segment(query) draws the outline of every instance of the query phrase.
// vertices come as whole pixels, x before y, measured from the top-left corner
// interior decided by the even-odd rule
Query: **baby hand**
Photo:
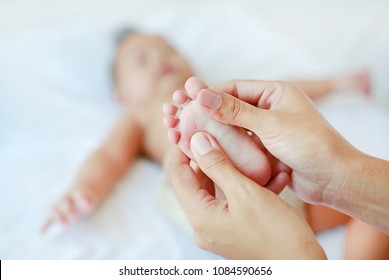
[[[56,223],[59,223],[66,227],[70,224],[88,215],[92,212],[95,207],[94,206],[93,200],[84,193],[77,189],[72,191],[63,197],[55,204],[49,217],[43,225],[41,229],[42,234],[46,233],[49,228]]]

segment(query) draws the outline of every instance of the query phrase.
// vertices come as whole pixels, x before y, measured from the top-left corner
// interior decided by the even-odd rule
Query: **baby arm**
[[[42,228],[42,232],[45,232],[50,225],[57,222],[66,225],[93,212],[109,194],[123,176],[135,157],[139,154],[141,147],[142,130],[129,112],[118,123],[111,134],[103,144],[94,152],[89,156],[82,166],[70,191],[59,200],[55,205],[50,216]]]

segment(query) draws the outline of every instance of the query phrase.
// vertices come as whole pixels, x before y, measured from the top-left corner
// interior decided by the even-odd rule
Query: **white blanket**
[[[364,151],[389,160],[389,117],[384,105],[389,103],[389,39],[387,35],[389,7],[386,1],[315,1],[315,5],[309,1],[161,1],[19,1],[0,1],[0,259],[213,259],[218,257],[197,248],[189,235],[176,227],[163,212],[155,191],[163,176],[161,167],[145,159],[139,159],[114,192],[94,216],[66,230],[54,229],[45,236],[39,236],[39,229],[54,202],[69,188],[82,162],[101,142],[113,126],[121,112],[112,95],[109,69],[114,46],[112,38],[116,27],[126,24],[165,35],[188,57],[198,75],[212,85],[233,78],[281,79],[286,78],[316,78],[356,70],[366,65],[372,71],[374,86],[374,99],[366,100],[356,93],[340,93],[320,103],[320,109],[335,127],[352,143]],[[330,258],[342,258],[343,230],[337,229],[318,236]]]

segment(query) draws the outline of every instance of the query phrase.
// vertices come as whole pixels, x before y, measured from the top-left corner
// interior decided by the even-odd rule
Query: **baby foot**
[[[270,162],[256,141],[249,135],[245,129],[221,123],[209,117],[203,113],[200,105],[194,100],[189,97],[184,91],[178,90],[173,95],[173,99],[180,107],[169,104],[165,104],[163,109],[165,114],[164,121],[165,126],[169,128],[168,135],[169,141],[178,146],[189,158],[194,159],[190,146],[191,136],[197,132],[207,132],[213,135],[238,170],[254,181],[263,186],[269,181],[271,174]],[[196,78],[190,78],[185,85],[186,90],[191,96],[195,96],[200,90],[209,88],[202,81]]]
[[[62,224],[63,226],[67,226],[72,223],[91,214],[97,207],[100,203],[102,199],[99,199],[95,191],[87,187],[80,187],[76,186],[73,190],[59,200],[55,205],[50,216],[45,223],[41,229],[41,234],[45,233],[53,224],[58,223]]]
[[[363,69],[363,70],[353,74],[343,76],[337,79],[336,80],[336,88],[339,89],[355,89],[361,92],[366,96],[369,96],[371,93],[371,88],[370,75],[367,69]]]
[[[356,87],[362,91],[366,96],[369,96],[371,93],[370,75],[367,69],[364,69],[355,75]]]

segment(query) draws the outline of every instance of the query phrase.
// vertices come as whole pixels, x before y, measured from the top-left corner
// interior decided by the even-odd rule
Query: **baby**
[[[119,40],[116,54],[113,65],[113,76],[115,84],[115,94],[120,103],[128,109],[104,143],[86,160],[69,192],[54,206],[52,214],[43,227],[43,232],[54,222],[59,222],[65,225],[93,212],[116,185],[123,176],[137,156],[143,155],[161,164],[167,156],[172,146],[166,136],[168,129],[161,123],[164,115],[162,108],[163,104],[171,101],[173,92],[177,89],[193,90],[197,88],[198,79],[189,79],[193,74],[192,70],[184,57],[163,38],[159,36],[142,34],[130,31]],[[239,169],[246,175],[259,184],[264,185],[269,181],[271,175],[270,164],[267,158],[250,137],[244,129],[233,127],[219,123],[202,114],[196,107],[195,102],[189,102],[180,113],[180,121],[183,128],[180,138],[180,147],[190,156],[189,142],[192,135],[198,131],[207,131],[216,137]],[[170,116],[164,120],[167,125],[171,126],[178,120],[174,117]],[[173,106],[164,106],[165,113],[173,114]],[[237,141],[242,144],[242,148],[235,150],[234,145]],[[182,95],[176,93],[175,97],[181,102]],[[179,137],[170,134],[170,138]]]
[[[90,214],[98,207],[115,187],[137,156],[143,155],[161,164],[167,157],[171,148],[176,144],[188,157],[193,158],[189,145],[191,137],[196,131],[205,131],[213,135],[239,170],[258,184],[264,186],[272,184],[272,170],[270,161],[263,151],[261,145],[243,129],[219,123],[203,114],[194,102],[184,92],[196,92],[207,86],[200,80],[192,77],[193,71],[184,57],[163,38],[159,36],[127,31],[119,39],[112,69],[115,86],[115,94],[119,102],[126,108],[126,112],[103,144],[87,158],[79,172],[69,192],[60,199],[54,207],[52,213],[42,229],[43,233],[53,223],[57,222],[66,225]],[[357,88],[368,93],[366,72],[354,74],[333,79],[317,81],[302,81],[296,82],[313,98],[321,97],[340,87]],[[164,104],[171,102],[172,98],[178,106]],[[238,142],[240,149],[235,149]]]

